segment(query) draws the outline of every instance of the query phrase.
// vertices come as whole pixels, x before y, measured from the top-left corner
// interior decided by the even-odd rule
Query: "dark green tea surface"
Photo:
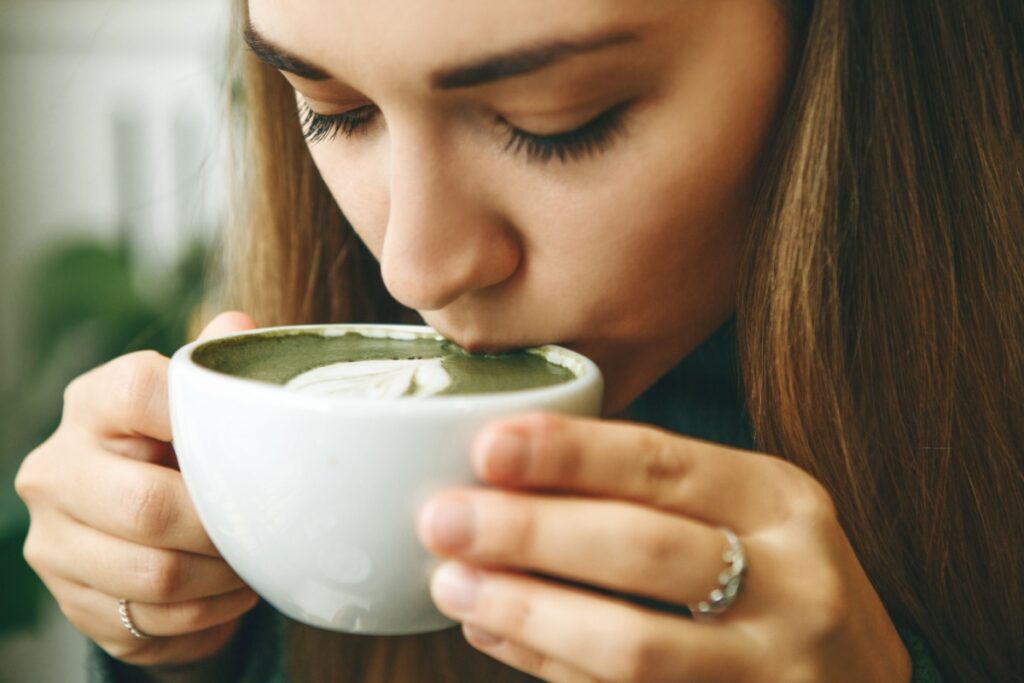
[[[218,372],[281,385],[310,370],[340,362],[371,360],[441,359],[441,363],[452,383],[436,395],[494,393],[549,386],[569,381],[576,376],[569,369],[547,360],[540,354],[523,351],[499,354],[471,354],[451,342],[425,338],[411,340],[369,337],[356,333],[329,336],[310,331],[283,331],[212,341],[197,347],[191,358],[199,365]]]

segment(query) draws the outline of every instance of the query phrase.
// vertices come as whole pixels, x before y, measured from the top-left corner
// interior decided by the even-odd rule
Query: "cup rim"
[[[585,392],[592,385],[597,384],[603,390],[603,376],[596,363],[582,354],[562,346],[550,344],[521,350],[542,354],[548,361],[567,367],[575,376],[571,379],[557,384],[533,388],[484,393],[439,395],[422,398],[396,397],[373,398],[332,395],[314,395],[286,391],[282,386],[268,382],[215,371],[199,364],[193,358],[193,354],[198,348],[213,342],[277,332],[301,332],[331,330],[341,333],[371,331],[375,332],[413,334],[420,337],[430,336],[440,340],[447,339],[431,326],[382,323],[323,323],[264,327],[193,341],[179,348],[171,358],[171,371],[183,369],[211,381],[272,397],[287,397],[288,401],[316,408],[342,407],[348,409],[385,407],[391,410],[430,412],[435,409],[467,411],[514,403],[556,399]]]

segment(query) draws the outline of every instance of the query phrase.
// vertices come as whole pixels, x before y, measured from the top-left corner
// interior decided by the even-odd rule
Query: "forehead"
[[[490,0],[284,0],[249,0],[250,19],[253,26],[271,41],[313,63],[356,80],[384,69],[417,80],[435,67],[502,50],[551,39],[562,39],[614,28],[633,28],[665,19],[666,15],[694,0]]]

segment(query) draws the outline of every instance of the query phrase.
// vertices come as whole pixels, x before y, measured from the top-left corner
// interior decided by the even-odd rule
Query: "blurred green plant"
[[[23,457],[53,432],[60,420],[63,388],[76,376],[119,355],[141,349],[154,349],[168,356],[185,341],[190,317],[196,313],[203,294],[208,248],[198,241],[185,250],[181,259],[162,276],[156,277],[142,266],[123,243],[110,243],[87,239],[78,239],[51,245],[28,270],[19,292],[23,292],[20,363],[9,386],[0,387],[0,502],[0,573],[5,588],[0,592],[0,634],[33,625],[38,617],[43,587],[21,556],[28,523],[27,511],[13,490],[12,480]]]

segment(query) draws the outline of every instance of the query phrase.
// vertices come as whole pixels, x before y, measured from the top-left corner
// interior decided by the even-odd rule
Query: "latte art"
[[[372,398],[426,397],[442,393],[451,383],[451,378],[442,364],[442,358],[424,359],[396,359],[344,361],[319,367],[296,376],[284,385],[285,389],[308,394]]]

